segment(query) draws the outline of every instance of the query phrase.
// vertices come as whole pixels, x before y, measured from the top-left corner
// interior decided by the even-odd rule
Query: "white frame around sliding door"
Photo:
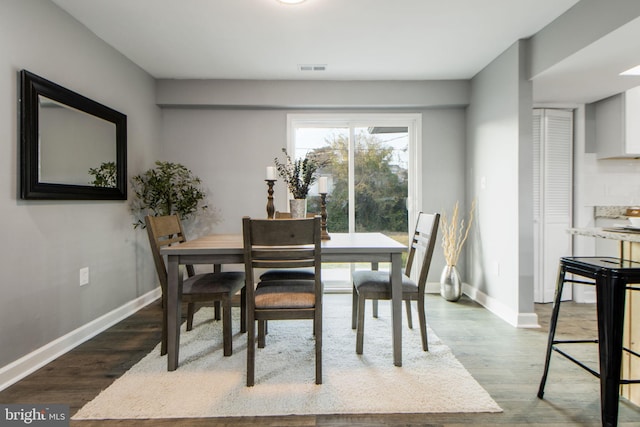
[[[422,199],[420,187],[422,180],[422,170],[420,163],[422,156],[421,150],[422,132],[422,115],[418,113],[325,113],[309,114],[302,113],[298,114],[287,114],[287,148],[290,153],[294,152],[294,142],[295,128],[299,126],[338,127],[357,127],[368,126],[372,124],[379,126],[407,127],[409,136],[409,165],[407,205],[409,230],[407,232],[412,234],[418,212],[422,210]],[[350,211],[350,229],[353,230],[352,220],[353,216]]]

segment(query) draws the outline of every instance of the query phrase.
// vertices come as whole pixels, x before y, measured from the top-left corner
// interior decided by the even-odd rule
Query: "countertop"
[[[594,227],[590,228],[570,228],[566,231],[571,234],[592,237],[596,237],[615,240],[635,242],[640,242],[640,231],[636,232],[623,230],[619,231],[609,231],[612,229],[605,228]]]

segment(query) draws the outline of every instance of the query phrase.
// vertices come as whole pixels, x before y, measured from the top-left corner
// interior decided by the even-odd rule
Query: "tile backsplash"
[[[640,205],[640,160],[633,159],[597,160],[595,154],[585,154],[582,172],[582,184],[579,190],[584,192],[584,203],[588,206],[635,206]]]

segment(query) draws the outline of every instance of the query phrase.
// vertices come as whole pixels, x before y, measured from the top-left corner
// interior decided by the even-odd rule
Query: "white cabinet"
[[[572,252],[572,237],[566,230],[572,226],[572,169],[573,147],[573,111],[546,109],[535,109],[533,113],[533,165],[534,243],[534,302],[552,302],[554,296],[559,260],[562,256],[570,256]],[[563,295],[563,299],[571,298],[571,287],[565,286],[566,293]]]
[[[623,158],[635,158],[640,157],[640,86],[602,100],[595,103],[595,126],[597,150],[597,159]]]

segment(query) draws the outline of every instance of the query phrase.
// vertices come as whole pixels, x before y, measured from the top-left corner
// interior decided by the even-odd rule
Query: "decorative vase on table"
[[[440,293],[442,297],[448,301],[455,302],[459,300],[462,294],[462,289],[460,275],[455,265],[446,265],[442,272],[440,280]]]
[[[290,202],[290,211],[292,219],[297,219],[306,218],[307,210],[307,199],[292,199],[288,202]]]

